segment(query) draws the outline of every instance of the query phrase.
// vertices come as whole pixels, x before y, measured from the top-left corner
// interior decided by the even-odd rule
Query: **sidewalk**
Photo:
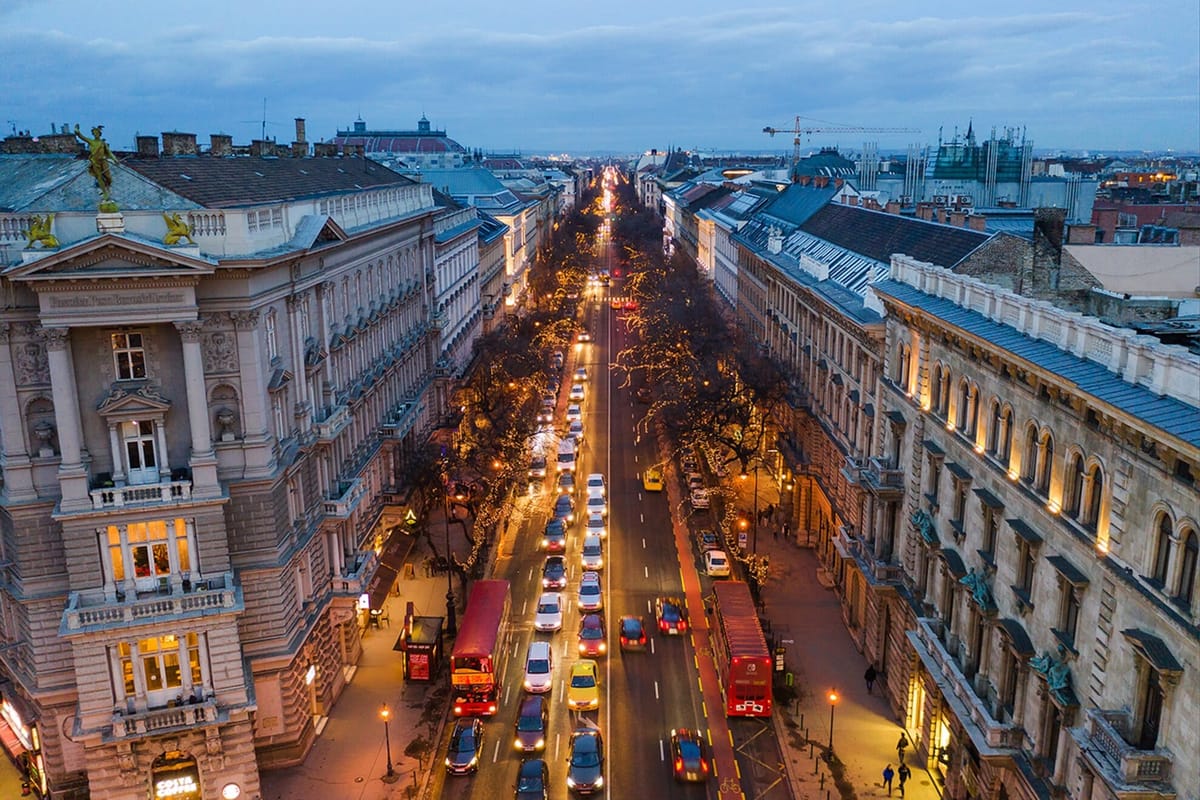
[[[437,749],[448,707],[445,673],[438,674],[432,682],[404,682],[400,654],[392,649],[402,630],[406,604],[412,601],[417,615],[443,617],[446,612],[447,576],[425,576],[423,562],[431,553],[426,537],[419,537],[406,561],[413,566],[414,577],[406,577],[404,569],[385,603],[385,616],[391,619],[379,628],[368,626],[362,630],[362,655],[347,686],[334,704],[324,728],[302,765],[262,772],[262,800],[306,800],[317,797],[333,800],[381,800],[416,797],[431,773],[430,759],[438,757]],[[461,560],[469,551],[464,525],[449,525],[450,548]],[[388,757],[380,709],[385,702],[391,713],[388,730],[394,781],[385,781]],[[444,515],[437,511],[429,523],[437,553],[444,551]],[[430,741],[422,762],[405,755],[405,750],[416,738]],[[452,578],[460,618],[465,604],[457,575]]]
[[[883,680],[877,681],[870,695],[862,677],[868,665],[845,627],[840,600],[833,589],[822,586],[817,577],[819,562],[813,551],[777,536],[778,524],[770,523],[758,527],[757,552],[770,558],[770,573],[761,594],[775,637],[787,641],[786,668],[793,673],[797,702],[776,707],[774,720],[779,741],[785,746],[785,763],[795,798],[818,800],[837,797],[880,798],[889,796],[881,781],[885,764],[898,769],[896,744],[902,730],[883,695]],[[912,773],[906,787],[905,800],[940,800],[939,787],[919,756],[910,748],[905,759]],[[830,706],[826,695],[835,687],[840,698],[833,713],[834,774],[823,757],[830,740]],[[738,494],[738,508],[753,508],[752,488],[727,480]],[[760,486],[759,508],[778,500],[777,491],[770,485]],[[893,783],[893,797],[900,797],[898,777]]]

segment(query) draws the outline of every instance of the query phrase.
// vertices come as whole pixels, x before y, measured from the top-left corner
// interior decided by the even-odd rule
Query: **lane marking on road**
[[[647,545],[645,537],[642,537],[642,545],[643,549],[647,549]]]
[[[500,747],[500,741],[497,739],[493,756],[493,763],[497,763],[498,759]]]
[[[648,566],[644,566],[644,576],[647,580],[649,576],[648,573]]]
[[[639,520],[641,524],[644,524],[644,515],[640,513],[639,514]]]
[[[659,684],[656,679],[654,682],[654,691],[656,700],[661,700],[659,690]]]
[[[650,650],[652,655],[656,655],[655,645],[655,641],[654,639],[650,639]]]
[[[660,761],[666,761],[665,751],[665,747],[664,742],[660,737],[659,741],[660,757]]]

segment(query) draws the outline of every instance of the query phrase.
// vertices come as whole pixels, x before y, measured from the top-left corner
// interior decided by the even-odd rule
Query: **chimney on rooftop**
[[[800,175],[798,181],[801,186],[808,186],[811,182],[813,176],[807,175]]]
[[[980,232],[986,232],[986,215],[980,214],[970,214],[967,219],[968,227],[972,230]]]
[[[1070,244],[1096,244],[1096,226],[1092,224],[1082,223],[1075,223],[1067,225],[1067,242]]]
[[[900,201],[894,200],[888,200],[885,206],[885,211],[890,214],[899,214],[901,209]]]
[[[952,226],[957,227],[965,227],[966,219],[966,215],[964,211],[953,210],[949,216],[949,221]]]
[[[942,206],[938,206],[936,209],[936,220],[938,223],[945,224],[947,221],[947,211],[946,207]]]
[[[219,157],[227,157],[233,155],[233,138],[231,134],[210,134],[210,154]]]
[[[271,140],[259,139],[253,139],[250,145],[250,155],[258,157],[265,157],[274,154]]]
[[[192,133],[170,132],[162,132],[163,154],[168,156],[197,155],[198,149],[196,135]]]
[[[145,158],[157,158],[159,154],[158,145],[158,137],[153,135],[139,135],[135,137],[137,156]]]
[[[916,213],[917,218],[927,221],[933,221],[933,204],[927,201],[917,202]]]
[[[338,145],[333,142],[319,142],[313,144],[313,151],[314,157],[336,157]]]
[[[299,143],[306,143],[306,123],[305,118],[295,118],[295,141]]]

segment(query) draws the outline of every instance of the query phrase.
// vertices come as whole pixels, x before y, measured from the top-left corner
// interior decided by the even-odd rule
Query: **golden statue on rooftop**
[[[118,161],[107,143],[102,137],[103,125],[94,126],[91,130],[92,138],[84,137],[77,123],[74,133],[76,137],[88,145],[89,151],[89,165],[88,170],[95,180],[101,196],[100,211],[116,211],[116,203],[111,199],[112,174],[110,164]]]
[[[26,248],[31,248],[36,244],[41,244],[43,248],[50,249],[59,248],[59,242],[51,231],[54,215],[53,213],[42,216],[38,215],[32,215],[29,222],[29,226],[26,232],[27,242]]]
[[[192,245],[196,244],[190,235],[191,228],[182,218],[178,212],[168,214],[164,212],[162,215],[167,227],[167,232],[164,238],[164,244],[171,246],[177,245],[183,240]]]

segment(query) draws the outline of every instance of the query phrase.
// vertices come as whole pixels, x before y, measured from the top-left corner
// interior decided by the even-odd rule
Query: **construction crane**
[[[788,133],[793,134],[793,165],[799,162],[803,135],[818,133],[920,133],[919,129],[896,127],[875,127],[808,125],[803,124],[804,117],[797,115],[791,128],[766,126],[762,131],[773,137],[776,133],[783,134]]]

